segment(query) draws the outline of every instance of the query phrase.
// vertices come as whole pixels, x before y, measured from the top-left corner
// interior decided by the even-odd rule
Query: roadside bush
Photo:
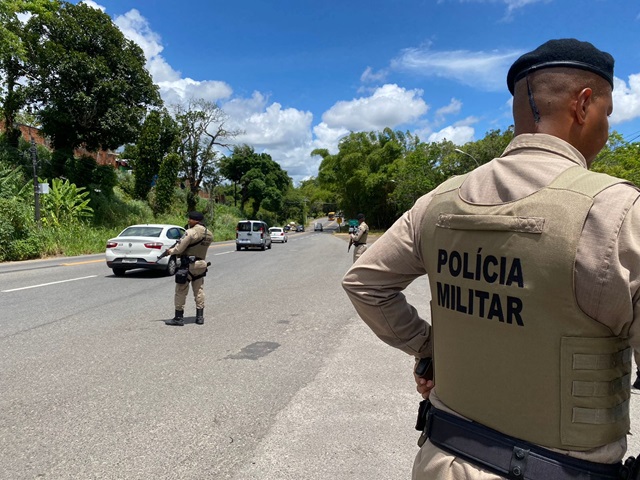
[[[38,238],[35,235],[35,221],[33,217],[34,213],[32,206],[17,196],[9,198],[0,198],[0,261],[21,260],[31,258],[36,258],[40,255],[41,245]]]
[[[93,210],[89,205],[89,192],[83,187],[78,187],[67,180],[63,181],[55,177],[52,182],[52,186],[49,194],[41,196],[41,200],[43,209],[43,224],[57,226],[64,224],[68,224],[75,223],[84,219],[90,219],[93,214]]]
[[[94,211],[94,225],[107,228],[121,227],[120,229],[132,224],[143,223],[154,223],[154,218],[153,213],[150,207],[146,202],[139,200],[132,200],[119,186],[114,188],[114,195],[110,199],[105,196],[96,196],[92,204]]]
[[[40,233],[43,255],[48,256],[55,256],[60,255],[71,256],[104,252],[107,240],[116,236],[123,229],[119,227],[115,228],[91,227],[81,223],[74,223],[76,224],[64,225],[48,228],[43,228]]]
[[[128,171],[117,171],[116,178],[117,182],[115,186],[118,186],[126,197],[131,199],[134,197],[135,185],[135,177]]]

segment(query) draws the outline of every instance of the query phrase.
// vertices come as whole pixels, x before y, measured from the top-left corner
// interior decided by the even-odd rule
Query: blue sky
[[[137,42],[145,51],[147,66],[168,105],[194,98],[216,101],[229,116],[229,124],[245,132],[235,140],[270,154],[297,181],[316,175],[320,159],[309,155],[314,148],[326,148],[336,153],[339,139],[351,131],[378,131],[388,127],[417,134],[424,141],[441,141],[444,137],[459,145],[483,138],[487,131],[511,126],[511,97],[504,82],[509,67],[518,56],[553,38],[572,37],[587,41],[612,54],[616,60],[615,70],[614,109],[610,125],[629,141],[640,141],[640,3],[635,0],[328,0],[319,3],[300,0],[192,0],[181,2],[170,0],[125,1],[121,0],[86,0],[88,4],[106,11],[127,37]]]

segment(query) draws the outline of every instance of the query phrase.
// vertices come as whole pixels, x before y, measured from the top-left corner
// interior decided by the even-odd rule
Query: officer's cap
[[[510,92],[513,96],[516,82],[532,72],[546,68],[556,67],[575,68],[589,71],[597,74],[609,82],[613,89],[613,78],[614,58],[608,53],[600,50],[590,43],[571,38],[548,41],[532,51],[523,55],[514,62],[507,75],[507,84]]]
[[[361,213],[359,213],[356,218],[359,220],[363,220],[365,217],[365,215]]]
[[[195,211],[193,211],[188,214],[188,218],[192,220],[198,221],[202,221],[204,220],[204,216],[202,213]]]

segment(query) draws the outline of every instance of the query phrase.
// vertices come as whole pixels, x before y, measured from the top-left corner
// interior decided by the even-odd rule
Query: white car
[[[269,230],[270,237],[272,242],[277,242],[286,243],[288,240],[288,236],[284,230],[283,228],[277,227],[270,227]]]
[[[123,276],[127,270],[142,268],[162,270],[168,275],[174,275],[177,269],[177,262],[175,256],[168,256],[158,260],[157,257],[166,250],[174,245],[176,241],[184,235],[185,229],[181,226],[161,224],[143,224],[126,227],[118,236],[107,241],[105,254],[107,266],[112,269],[115,276]]]

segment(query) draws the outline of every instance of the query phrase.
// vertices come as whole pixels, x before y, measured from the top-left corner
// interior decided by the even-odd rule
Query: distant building
[[[74,155],[77,156],[87,155],[93,157],[96,161],[98,165],[110,165],[117,169],[123,166],[119,161],[119,155],[118,153],[106,150],[100,150],[97,152],[91,152],[82,147],[81,147],[74,150]],[[51,143],[49,139],[43,136],[39,128],[23,124],[17,123],[16,125],[20,131],[22,137],[25,141],[30,142],[32,137],[37,145],[41,145],[47,148],[51,149]],[[0,131],[4,132],[5,128],[4,121],[0,120]],[[126,165],[125,168],[129,168],[125,160],[122,164]]]

